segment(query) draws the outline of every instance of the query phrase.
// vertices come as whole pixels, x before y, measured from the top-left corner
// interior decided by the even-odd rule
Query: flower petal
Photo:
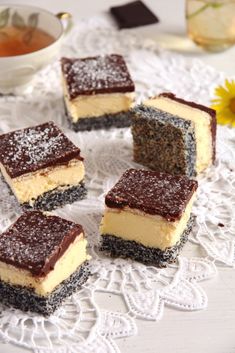
[[[235,99],[235,82],[234,80],[228,81],[230,80],[226,79],[224,85],[225,86],[219,86],[215,88],[215,98],[211,100],[212,104],[211,105],[212,108],[216,110],[217,114],[217,121],[218,123],[223,125],[230,124],[231,126],[235,126],[235,114],[231,109],[231,101]]]
[[[235,82],[234,80],[228,81],[226,78],[225,82],[225,86],[226,86],[228,91],[234,94],[235,94]]]

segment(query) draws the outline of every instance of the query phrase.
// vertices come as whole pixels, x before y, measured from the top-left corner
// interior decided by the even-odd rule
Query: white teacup
[[[4,5],[0,4],[0,24],[4,25],[4,16],[1,17],[1,13],[7,13],[7,22],[12,23],[12,16],[17,13],[17,17],[25,23],[29,22],[30,15],[36,14],[37,20],[37,28],[42,30],[52,36],[54,40],[51,44],[41,49],[25,54],[13,56],[0,56],[0,93],[6,94],[9,93],[18,93],[20,90],[25,88],[37,72],[45,67],[59,56],[60,49],[64,32],[64,27],[60,19],[62,14],[55,15],[43,9],[37,7],[25,5]],[[64,13],[65,17],[69,17],[69,14]]]

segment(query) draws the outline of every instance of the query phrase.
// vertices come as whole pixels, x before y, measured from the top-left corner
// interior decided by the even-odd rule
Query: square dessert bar
[[[60,306],[62,302],[82,285],[87,280],[89,273],[86,260],[90,259],[86,251],[87,240],[85,239],[82,226],[56,216],[46,215],[39,211],[32,211],[21,215],[15,223],[0,236],[0,301],[7,305],[12,306],[23,311],[30,311],[45,315],[50,315]]]
[[[146,101],[141,105],[133,109],[132,124],[132,130],[134,145],[134,160],[154,170],[175,174],[184,174],[190,177],[195,176],[210,166],[215,162],[216,150],[216,114],[215,110],[209,108],[195,103],[186,101],[176,97],[170,93],[163,93],[156,97]]]
[[[84,168],[83,159],[80,155],[80,149],[73,144],[53,122],[48,122],[37,126],[11,132],[6,134],[0,135],[0,170],[6,182],[9,186],[19,202],[25,208],[32,208],[46,210],[51,210],[64,205],[84,198],[86,194],[86,190],[84,186]]]
[[[62,58],[61,62],[65,105],[67,116],[72,129],[76,131],[89,130],[114,127],[125,127],[130,126],[130,111],[134,98],[134,92],[135,88],[124,59],[121,55],[112,54],[110,55],[100,56],[77,59]]]
[[[169,263],[174,262],[181,249],[187,240],[193,224],[193,216],[191,216],[191,210],[197,187],[197,181],[191,180],[184,176],[176,176],[159,172],[142,170],[128,169],[114,187],[107,194],[105,200],[106,207],[100,228],[102,241],[101,242],[101,250],[113,257],[117,257],[130,258],[137,261],[162,267]]]

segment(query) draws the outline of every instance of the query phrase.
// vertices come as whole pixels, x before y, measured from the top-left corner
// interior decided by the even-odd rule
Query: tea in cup
[[[0,5],[0,93],[14,93],[28,84],[33,78],[36,73],[54,60],[59,56],[60,49],[64,32],[64,28],[60,19],[55,15],[43,9],[37,7],[25,5]]]

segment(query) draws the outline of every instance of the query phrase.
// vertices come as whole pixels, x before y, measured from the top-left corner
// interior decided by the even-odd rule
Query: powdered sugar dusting
[[[160,215],[170,221],[173,221],[180,218],[197,186],[197,182],[186,177],[182,176],[175,176],[168,174],[150,171],[130,169],[126,171],[118,182],[110,191],[106,196],[105,202],[108,207],[113,207],[122,208],[127,205],[131,208],[135,208],[150,214]]]
[[[134,85],[129,73],[123,57],[119,55],[111,54],[113,55],[100,56],[81,59],[74,59],[62,58],[62,69],[66,81],[69,94],[71,100],[79,95],[87,95],[97,93],[122,92],[129,92],[134,90]]]
[[[41,168],[59,163],[67,162],[72,157],[79,157],[80,150],[66,137],[54,123],[50,122],[34,127],[19,130],[0,136],[0,159],[10,176],[14,177],[37,170]]]
[[[71,231],[79,235],[83,229],[79,225],[56,216],[47,216],[41,212],[37,211],[32,211],[21,216],[12,227],[1,235],[0,240],[0,260],[7,263],[14,265],[21,268],[26,269],[35,274],[41,274],[45,266],[53,256],[60,257],[63,252],[62,251],[65,246],[61,243],[67,243],[67,248],[70,243],[69,238],[71,238]],[[65,241],[66,237],[69,240]]]

